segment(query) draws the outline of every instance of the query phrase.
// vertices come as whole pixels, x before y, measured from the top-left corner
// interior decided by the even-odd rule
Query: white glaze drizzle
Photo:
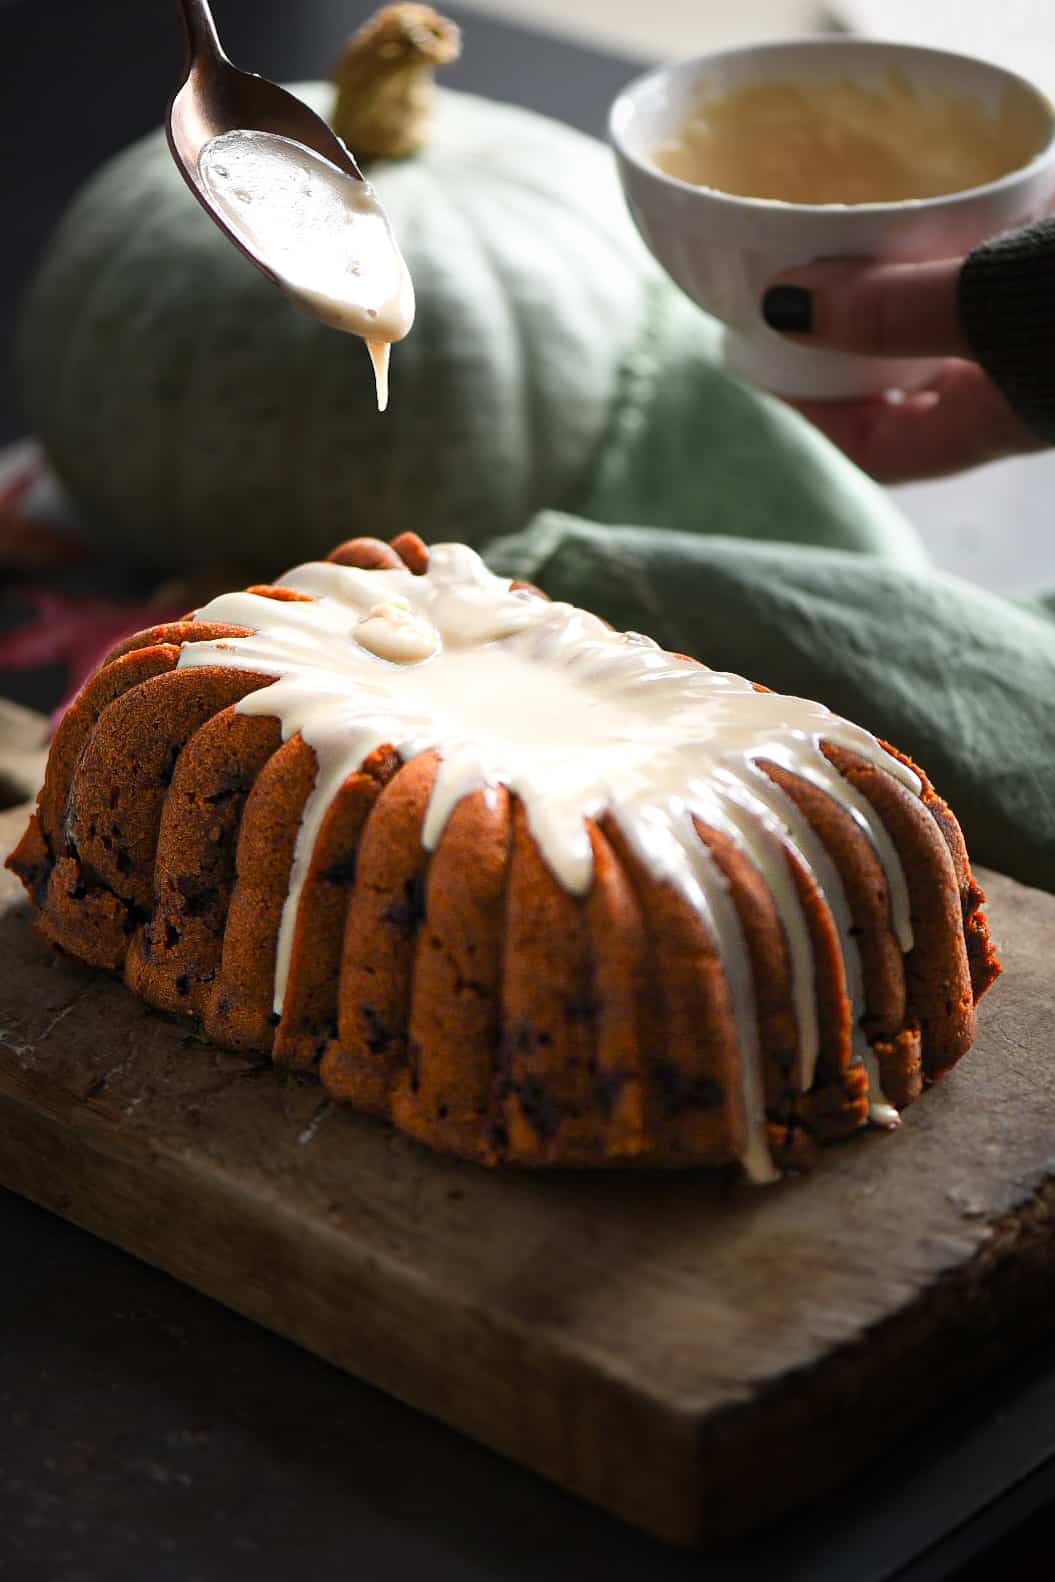
[[[592,854],[584,820],[611,814],[651,874],[674,885],[699,913],[721,953],[740,1045],[741,1096],[748,1130],[744,1165],[755,1180],[773,1177],[766,1141],[757,1019],[747,945],[728,885],[693,821],[725,832],[758,868],[772,896],[787,939],[799,1040],[796,1080],[805,1092],[814,1079],[819,1037],[811,939],[785,857],[793,849],[825,895],[838,930],[852,1006],[855,1058],[865,1062],[874,1119],[887,1125],[897,1116],[878,1091],[874,1058],[858,1023],[864,1007],[861,965],[844,890],[831,858],[798,808],[758,765],[772,761],[822,789],[848,811],[875,850],[888,879],[894,932],[906,952],[912,943],[907,887],[893,843],[870,804],[827,762],[821,742],[845,747],[885,770],[918,796],[920,780],[866,732],[811,701],[755,690],[746,679],[664,653],[648,638],[612,631],[599,618],[567,604],[549,603],[489,572],[474,551],[454,544],[433,546],[426,575],[313,563],[292,570],[281,582],[312,601],[278,601],[250,593],[224,594],[196,613],[196,619],[251,627],[254,635],[183,645],[180,668],[217,664],[274,675],[274,683],[241,699],[239,713],[279,718],[284,741],[298,734],[317,754],[317,780],[304,808],[281,922],[275,964],[275,1011],[282,1011],[299,900],[323,818],[343,783],[377,747],[390,744],[404,760],[433,749],[441,756],[423,828],[424,848],[434,851],[455,806],[470,793],[503,783],[520,798],[545,862],[568,892],[584,895],[592,881]]]
[[[852,1062],[865,1064],[869,1085],[869,1113],[874,1124],[888,1127],[899,1123],[899,1113],[888,1103],[881,1089],[878,1064],[861,1025],[861,1018],[866,1008],[862,962],[854,934],[852,918],[841,877],[827,849],[790,796],[760,770],[756,769],[759,784],[755,791],[786,826],[795,853],[819,886],[836,927],[851,1009]],[[816,1053],[811,1063],[799,1067],[800,1084],[805,1092],[812,1083],[816,1061]],[[786,915],[782,913],[785,930],[788,926]],[[810,969],[812,973],[812,949],[810,945]]]

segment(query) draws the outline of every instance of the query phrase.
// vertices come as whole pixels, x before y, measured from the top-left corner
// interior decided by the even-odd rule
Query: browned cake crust
[[[583,898],[563,890],[545,865],[516,796],[471,794],[457,806],[434,853],[425,852],[421,832],[438,760],[430,753],[403,763],[389,746],[375,751],[338,791],[317,839],[300,906],[281,1018],[272,1013],[276,943],[301,814],[316,777],[315,753],[296,735],[283,744],[277,720],[237,713],[239,698],[270,684],[270,676],[217,667],[176,670],[181,644],[248,635],[248,628],[184,621],[155,627],[121,643],[87,684],[57,730],[36,812],[8,864],[27,887],[40,935],[79,959],[116,972],[149,1004],[195,1017],[211,1039],[318,1075],[332,1098],[387,1117],[424,1142],[485,1163],[723,1165],[740,1157],[746,1137],[730,990],[712,937],[686,899],[646,871],[613,819],[589,826],[595,878]],[[887,880],[875,852],[850,815],[820,789],[772,763],[763,765],[822,841],[842,881],[862,959],[866,1030],[888,1099],[900,1109],[958,1060],[974,1038],[974,1005],[999,972],[956,818],[921,773],[922,798],[850,751],[825,745],[826,756],[880,814],[906,873],[916,945],[904,957],[893,932]],[[868,1120],[867,1075],[852,1057],[850,1006],[836,924],[806,865],[787,856],[812,939],[821,1040],[816,1080],[808,1094],[797,1090],[790,956],[775,904],[761,875],[725,833],[697,825],[727,883],[745,936],[756,997],[770,1143],[779,1165],[807,1162],[815,1141],[843,1136]],[[355,567],[428,569],[428,550],[414,534],[387,544],[364,538],[343,543],[329,558]],[[285,588],[258,586],[251,591],[273,599],[306,598]]]

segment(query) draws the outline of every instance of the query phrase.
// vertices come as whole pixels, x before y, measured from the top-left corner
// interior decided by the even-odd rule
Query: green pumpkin
[[[250,265],[211,223],[182,184],[160,132],[136,144],[102,168],[71,205],[30,292],[21,325],[20,361],[29,416],[58,475],[102,543],[170,572],[222,560],[272,572],[358,533],[389,537],[411,528],[434,540],[456,538],[478,546],[522,528],[540,509],[553,507],[610,520],[873,549],[912,548],[911,536],[882,496],[790,411],[723,375],[716,363],[716,328],[660,275],[629,224],[608,149],[562,125],[519,109],[452,92],[439,92],[427,145],[413,157],[370,167],[412,272],[418,301],[415,329],[393,350],[391,407],[379,415],[362,343],[315,322]],[[333,88],[315,83],[295,89],[318,110],[331,111]]]

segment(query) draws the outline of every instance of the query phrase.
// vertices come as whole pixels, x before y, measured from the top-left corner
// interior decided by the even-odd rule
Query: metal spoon
[[[232,130],[266,131],[306,145],[345,173],[359,180],[364,179],[350,152],[326,122],[293,95],[268,80],[237,69],[223,52],[208,0],[179,0],[187,41],[186,77],[169,108],[166,129],[171,153],[190,190],[218,227],[260,270],[277,283],[282,283],[268,262],[222,217],[201,177],[199,163],[202,150],[212,139]]]

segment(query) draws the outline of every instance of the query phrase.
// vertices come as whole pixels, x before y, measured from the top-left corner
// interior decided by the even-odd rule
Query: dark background
[[[110,1248],[9,1195],[0,1195],[0,1580],[7,1582],[283,1582],[302,1570],[315,1582],[432,1577],[490,1582],[563,1582],[606,1573],[612,1582],[779,1577],[785,1582],[934,1582],[1049,1576],[1055,1476],[1055,1379],[1033,1358],[943,1419],[843,1501],[706,1562],[663,1549]],[[23,432],[11,362],[17,305],[38,254],[70,195],[103,158],[158,123],[179,80],[182,50],[174,4],[161,0],[0,0],[0,445]],[[467,26],[463,58],[445,82],[540,109],[601,135],[608,103],[638,65],[473,16]],[[284,80],[325,75],[348,32],[373,8],[351,0],[215,0],[229,55],[244,68]]]

